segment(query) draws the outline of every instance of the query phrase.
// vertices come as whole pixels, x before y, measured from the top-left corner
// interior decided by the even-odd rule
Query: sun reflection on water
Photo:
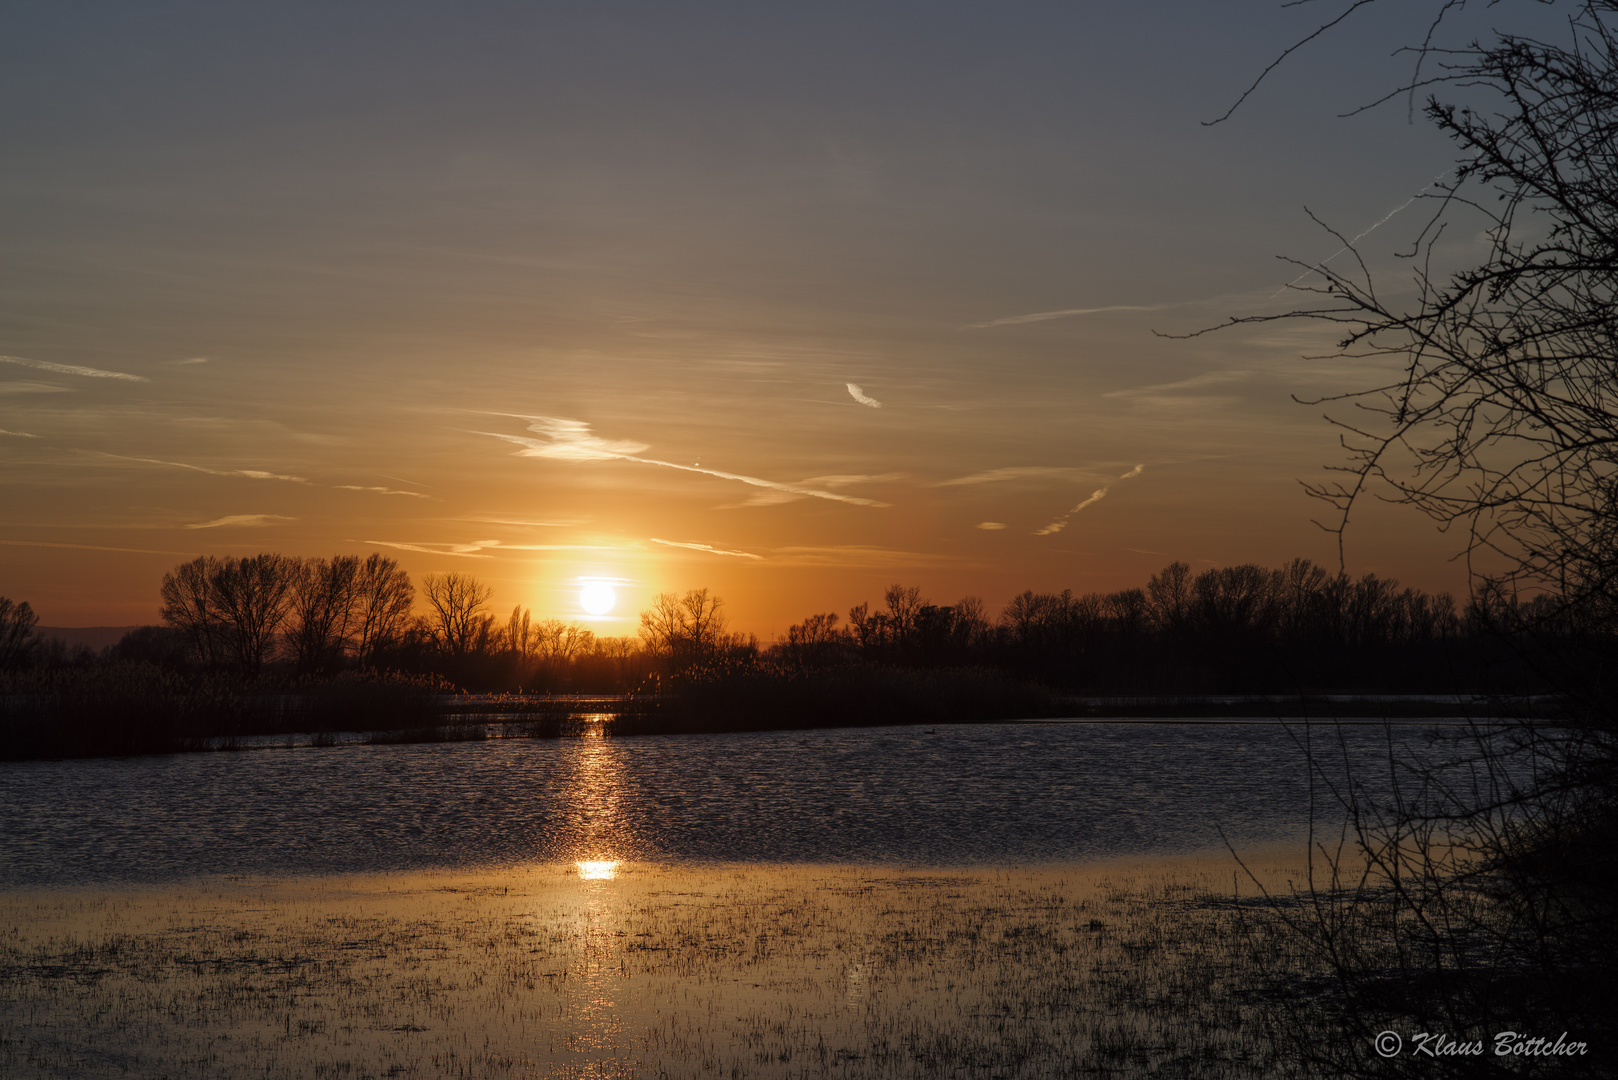
[[[591,725],[596,729],[567,748],[571,766],[564,786],[569,804],[565,843],[580,879],[586,881],[610,881],[619,875],[623,858],[632,856],[635,847],[631,824],[621,810],[627,785],[621,748],[606,736],[600,725]],[[591,721],[598,718],[587,714],[584,719]]]

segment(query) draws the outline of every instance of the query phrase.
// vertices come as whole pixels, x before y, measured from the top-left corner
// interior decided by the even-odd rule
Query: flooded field
[[[1276,1000],[1319,979],[1224,844],[1238,850],[1267,889],[1286,897],[1300,878],[1309,821],[1328,827],[1337,813],[1328,790],[1351,778],[1370,801],[1391,797],[1390,760],[1431,765],[1456,755],[1456,728],[1137,723],[870,729],[667,737],[538,739],[449,744],[276,748],[131,759],[3,764],[0,777],[0,1075],[23,1077],[874,1077],[1093,1075],[1232,1078],[1282,1075],[1290,1049],[1265,1026]]]
[[[481,874],[442,872],[268,881],[231,879],[197,887],[0,894],[0,1075],[22,1077],[529,1077],[867,1077],[1120,1075],[1192,1078],[1272,1076],[1278,1063],[1257,1017],[1264,1000],[1259,985],[1286,965],[1262,906],[1237,902],[1234,863],[1219,858],[1130,861],[1081,867],[964,871],[773,865],[675,866],[601,861]],[[1259,876],[1281,891],[1296,874],[1285,854],[1257,860]]]

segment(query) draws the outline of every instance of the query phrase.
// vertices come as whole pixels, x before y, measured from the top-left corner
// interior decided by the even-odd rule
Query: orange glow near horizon
[[[983,4],[940,20],[938,47],[873,48],[907,23],[896,7],[864,5],[870,35],[809,4],[729,27],[722,49],[696,20],[669,17],[666,46],[622,48],[616,21],[590,5],[457,6],[378,41],[330,5],[214,5],[243,58],[216,94],[176,94],[170,80],[213,40],[178,9],[130,20],[79,20],[70,4],[7,23],[15,101],[0,208],[8,225],[0,298],[0,596],[29,604],[46,628],[126,629],[160,620],[162,575],[199,556],[386,556],[412,577],[464,573],[492,591],[488,614],[580,623],[601,636],[632,637],[655,596],[704,588],[723,600],[727,630],[770,639],[811,615],[880,604],[889,585],[917,586],[936,605],[978,597],[992,616],[1023,591],[1087,593],[1139,588],[1166,565],[1279,567],[1300,556],[1336,570],[1337,538],[1312,523],[1327,511],[1298,486],[1351,461],[1310,400],[1384,384],[1383,361],[1301,362],[1333,351],[1328,323],[1184,337],[1230,319],[1286,310],[1284,252],[1310,263],[1333,250],[1309,216],[1244,191],[1309,191],[1351,235],[1409,197],[1418,144],[1398,110],[1360,119],[1368,153],[1300,153],[1291,112],[1224,144],[1190,120],[1243,63],[1195,44],[1233,18],[1216,5],[1184,5],[1183,53],[1162,94],[1122,96],[1117,113],[1093,108],[1163,44],[1152,18],[1127,4],[1099,23],[1080,5],[1049,5],[1010,28]],[[1367,502],[1346,537],[1348,569],[1432,591],[1466,592],[1465,544],[1415,510]],[[100,94],[61,95],[117,72],[131,105],[110,124]],[[1298,106],[1333,116],[1348,84],[1304,79]],[[1403,247],[1413,209],[1365,237]],[[323,31],[261,33],[259,22],[307,18]],[[309,92],[289,94],[259,71],[298,71]],[[956,65],[954,39],[988,67]],[[105,175],[133,177],[109,203]],[[1084,65],[1053,42],[1094,50]]]

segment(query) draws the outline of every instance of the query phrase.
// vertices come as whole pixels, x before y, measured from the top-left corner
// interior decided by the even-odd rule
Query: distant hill
[[[108,646],[115,645],[129,632],[139,628],[135,626],[56,627],[39,625],[35,627],[35,634],[42,639],[54,638],[62,641],[71,648],[82,644],[93,650],[98,651]]]

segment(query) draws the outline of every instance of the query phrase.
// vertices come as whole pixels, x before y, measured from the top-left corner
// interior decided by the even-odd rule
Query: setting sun
[[[611,586],[602,582],[588,582],[580,589],[579,602],[582,609],[592,615],[605,615],[613,609],[616,603],[616,594]]]

